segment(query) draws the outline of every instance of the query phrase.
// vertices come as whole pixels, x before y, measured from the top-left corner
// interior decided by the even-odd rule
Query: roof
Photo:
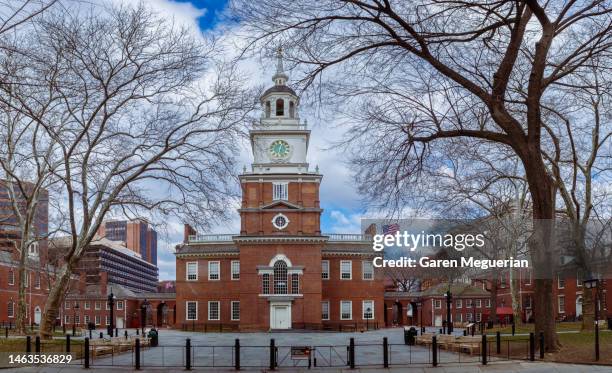
[[[262,98],[272,93],[288,93],[297,96],[296,92],[290,87],[286,85],[274,85],[268,89],[262,94],[261,98]]]
[[[424,296],[428,296],[432,297],[439,296],[444,296],[449,289],[452,295],[453,296],[488,296],[491,294],[481,287],[463,283],[455,283],[450,285],[450,290],[448,283],[440,283],[429,288],[423,291],[422,294]]]

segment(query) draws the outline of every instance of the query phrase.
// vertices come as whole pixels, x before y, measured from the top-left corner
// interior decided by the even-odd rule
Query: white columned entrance
[[[270,301],[270,329],[291,329],[291,302]]]

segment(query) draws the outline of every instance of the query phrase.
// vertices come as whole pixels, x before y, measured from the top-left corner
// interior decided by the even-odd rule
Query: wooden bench
[[[482,341],[482,337],[478,336],[463,336],[458,338],[455,349],[459,352],[469,351],[470,355],[474,354],[475,350],[478,354],[480,351],[480,346]]]
[[[105,339],[98,339],[90,342],[89,348],[92,359],[99,355],[102,355],[115,352],[114,347],[111,340]]]
[[[458,338],[452,335],[443,334],[439,334],[437,338],[437,342],[439,346],[448,350],[452,350]]]
[[[430,333],[425,333],[418,336],[416,336],[416,344],[423,344],[427,346],[431,345],[432,343],[432,337],[436,334]]]

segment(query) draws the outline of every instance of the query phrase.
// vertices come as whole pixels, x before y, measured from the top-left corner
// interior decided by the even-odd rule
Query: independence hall
[[[240,233],[219,235],[201,235],[186,225],[184,242],[176,248],[176,323],[190,330],[225,328],[245,330],[349,328],[382,326],[384,316],[384,287],[382,277],[373,269],[372,260],[375,254],[371,248],[371,236],[358,234],[321,234],[319,188],[323,177],[316,168],[312,171],[307,161],[307,154],[311,132],[298,116],[299,96],[286,84],[288,77],[284,72],[279,51],[276,73],[273,77],[274,85],[261,95],[262,115],[260,122],[249,132],[254,161],[249,171],[245,170],[239,177],[242,190],[242,201],[239,210],[241,221]]]

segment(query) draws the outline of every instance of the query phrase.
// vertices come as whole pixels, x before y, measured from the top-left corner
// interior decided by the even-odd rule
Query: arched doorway
[[[41,310],[39,306],[36,306],[34,313],[34,322],[36,325],[40,325],[41,321]]]
[[[396,301],[393,306],[393,324],[398,325],[402,325],[403,317],[403,309],[402,304],[398,301]]]
[[[583,312],[582,308],[583,300],[582,296],[578,296],[576,299],[576,318],[578,318],[582,316]]]
[[[167,320],[168,314],[168,307],[166,303],[162,301],[157,307],[157,326],[160,327],[164,326],[168,324],[168,318]]]

